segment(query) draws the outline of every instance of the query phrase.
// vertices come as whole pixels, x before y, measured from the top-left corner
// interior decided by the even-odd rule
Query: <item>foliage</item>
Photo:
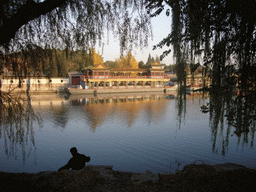
[[[21,146],[22,149],[23,163],[25,163],[25,158],[29,156],[33,152],[31,151],[36,149],[35,142],[33,124],[34,121],[37,121],[40,127],[42,121],[40,117],[36,114],[35,114],[33,109],[31,105],[31,100],[29,95],[27,95],[27,100],[18,96],[14,96],[7,93],[0,92],[1,95],[0,100],[0,139],[4,138],[4,144],[5,152],[8,157],[13,156],[17,157],[18,148]],[[27,149],[27,145],[29,145],[29,149]],[[28,154],[27,150],[29,150]]]
[[[226,154],[228,150],[229,140],[230,136],[236,135],[238,138],[238,144],[242,143],[243,146],[247,145],[250,139],[250,147],[253,148],[254,146],[254,142],[256,118],[256,107],[255,92],[244,96],[240,95],[236,97],[233,96],[233,90],[221,89],[215,91],[211,91],[211,96],[208,105],[208,110],[210,117],[210,123],[213,141],[213,151],[218,152],[219,149],[217,145],[217,137],[221,134],[223,134],[224,127],[227,127],[226,131],[226,135],[221,137],[222,139],[220,142],[222,143],[221,150],[222,155]]]
[[[95,49],[93,47],[92,52],[93,65],[95,66],[99,64],[103,64],[103,61],[99,53],[96,53]]]
[[[156,54],[156,57],[155,58],[150,55],[152,54],[149,54],[148,59],[146,63],[146,66],[149,66],[156,62],[160,64],[161,63],[160,59]]]
[[[134,58],[130,52],[127,52],[129,53],[125,56],[121,56],[118,60],[117,58],[116,63],[119,69],[138,69],[138,63],[135,58]]]
[[[146,66],[148,66],[154,63],[155,61],[155,59],[150,55],[152,54],[149,54],[148,59],[146,63]]]
[[[228,66],[233,65],[242,72],[238,75],[241,82],[240,90],[248,91],[249,87],[247,83],[250,78],[247,69],[255,63],[256,41],[255,31],[256,21],[256,11],[255,13],[256,4],[255,0],[241,1],[235,0],[200,0],[196,1],[192,0],[164,0],[162,1],[148,0],[147,8],[152,14],[152,16],[157,16],[167,7],[172,9],[172,32],[157,45],[155,46],[160,48],[165,45],[169,46],[173,45],[173,53],[176,59],[178,73],[177,73],[180,84],[185,83],[185,75],[184,68],[187,63],[195,63],[194,60],[202,60],[203,64],[212,68],[212,81],[213,87],[221,87],[223,83],[228,79],[227,75]],[[167,9],[167,15],[169,15],[169,9]],[[165,56],[166,52],[162,55]]]
[[[114,68],[118,68],[117,64],[115,63],[117,62],[111,61],[107,61],[103,63],[105,64],[104,65],[109,68],[111,69]]]
[[[138,67],[142,69],[144,68],[145,70],[146,66],[143,61],[141,61],[138,63]]]
[[[66,50],[66,57],[69,51],[88,50],[97,43],[101,44],[101,42],[106,32],[112,31],[115,37],[119,37],[122,52],[127,49],[132,49],[133,46],[146,46],[148,38],[151,33],[150,18],[145,9],[144,0],[115,0],[113,1],[103,0],[26,0],[2,0],[0,4],[0,54],[9,54],[15,52],[25,52],[36,48],[41,47],[45,50],[49,49]],[[38,64],[35,64],[30,60],[28,65],[36,68]],[[99,63],[100,57],[94,58],[95,63]],[[45,67],[46,63],[42,62],[41,68]],[[69,65],[74,67],[73,62],[69,62]],[[50,55],[48,63],[52,63]],[[63,67],[60,71],[66,71]],[[30,55],[36,58],[37,55]]]
[[[95,65],[103,63],[101,56],[97,53],[93,47],[88,50],[79,50],[75,51],[64,49],[66,50],[54,49],[43,49],[38,47],[28,51],[18,52],[0,56],[1,60],[0,64],[2,69],[13,72],[12,76],[19,77],[20,80],[25,77],[30,75],[35,76],[41,76],[45,75],[49,77],[66,77],[69,71],[81,70],[86,67]]]
[[[171,72],[175,73],[176,69],[176,65],[174,64],[169,64],[171,65],[165,66],[165,70]]]

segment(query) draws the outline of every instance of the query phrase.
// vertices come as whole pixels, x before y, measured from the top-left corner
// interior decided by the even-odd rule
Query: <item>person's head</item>
[[[74,156],[74,154],[78,153],[77,152],[77,151],[76,147],[74,147],[70,149],[71,154]]]

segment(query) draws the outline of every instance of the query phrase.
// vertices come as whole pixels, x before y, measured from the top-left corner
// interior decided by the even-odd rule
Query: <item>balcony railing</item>
[[[81,76],[80,79],[86,81],[84,80],[91,79],[102,79],[100,80],[109,79],[139,79],[137,80],[142,79],[140,80],[145,79],[169,79],[169,77],[165,76]]]

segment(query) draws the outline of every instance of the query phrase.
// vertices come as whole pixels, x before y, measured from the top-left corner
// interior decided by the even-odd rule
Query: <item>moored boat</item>
[[[132,93],[151,92],[163,92],[176,91],[178,87],[177,85],[172,85],[174,86],[156,87],[124,87],[115,88],[111,87],[107,88],[88,89],[78,88],[74,88],[70,87],[68,88],[68,92],[73,95],[78,94],[95,94],[114,93]]]

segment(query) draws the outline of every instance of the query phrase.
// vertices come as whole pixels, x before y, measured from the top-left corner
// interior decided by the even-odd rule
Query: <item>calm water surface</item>
[[[228,127],[224,121],[224,128],[213,129],[209,120],[209,113],[202,113],[200,107],[209,101],[201,96],[188,96],[186,101],[181,108],[175,94],[151,94],[149,95],[134,95],[104,96],[72,97],[68,99],[43,97],[39,99],[31,96],[31,106],[35,113],[41,117],[41,121],[32,120],[30,128],[23,128],[27,135],[22,139],[17,139],[18,132],[11,134],[7,130],[1,132],[0,171],[17,172],[27,172],[54,171],[66,164],[71,157],[69,150],[72,147],[77,147],[78,151],[91,157],[90,165],[113,165],[113,170],[125,171],[142,172],[149,170],[154,173],[173,173],[177,169],[181,169],[187,164],[198,162],[213,164],[225,163],[230,162],[244,165],[251,168],[256,168],[256,150],[253,146],[254,138],[249,137],[248,141],[244,142],[235,135],[232,127]]]

